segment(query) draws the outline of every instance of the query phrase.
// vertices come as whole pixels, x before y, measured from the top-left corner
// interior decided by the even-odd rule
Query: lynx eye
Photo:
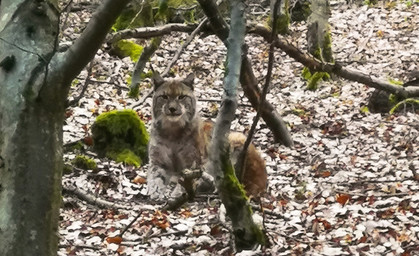
[[[186,95],[180,95],[179,94],[178,99],[182,100],[182,99],[186,98]]]
[[[166,95],[161,95],[160,97],[165,100],[169,99],[168,98],[168,96]]]

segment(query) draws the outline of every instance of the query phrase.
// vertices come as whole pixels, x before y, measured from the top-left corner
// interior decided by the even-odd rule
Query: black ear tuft
[[[195,77],[194,73],[192,73],[188,75],[183,81],[183,83],[189,87],[193,90],[194,89],[193,84],[194,86],[194,79]]]
[[[154,87],[154,91],[156,91],[158,87],[164,83],[164,79],[161,76],[159,72],[155,71],[153,72],[153,76],[152,78]]]

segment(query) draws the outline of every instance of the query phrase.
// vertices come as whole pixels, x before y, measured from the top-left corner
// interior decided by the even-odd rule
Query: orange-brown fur
[[[242,177],[236,177],[239,179],[244,178],[241,181],[246,191],[248,196],[253,196],[251,197],[257,198],[264,194],[267,186],[267,175],[266,171],[265,162],[256,148],[253,144],[250,144],[247,151],[245,163],[243,169],[244,173]],[[242,150],[247,137],[243,133],[237,132],[231,132],[228,138],[230,146],[230,151],[232,163],[236,164],[238,157]],[[208,137],[210,137],[212,132],[213,125],[213,121],[205,121],[201,128]]]
[[[170,197],[172,188],[176,186],[178,178],[180,178],[183,170],[202,168],[208,159],[208,147],[214,124],[210,121],[202,121],[196,111],[196,98],[193,93],[193,76],[189,76],[185,80],[180,79],[164,80],[158,77],[155,80],[155,93],[153,99],[153,122],[151,136],[149,146],[149,154],[150,164],[148,180],[153,180],[160,179],[160,181],[149,184],[149,194],[152,199]],[[245,165],[244,163],[244,173],[242,182],[248,195],[256,198],[260,196],[265,192],[267,181],[266,171],[264,161],[252,143],[248,149]],[[235,164],[246,139],[244,134],[236,132],[232,132],[229,136],[230,148],[232,163]],[[185,188],[190,195],[190,189]]]

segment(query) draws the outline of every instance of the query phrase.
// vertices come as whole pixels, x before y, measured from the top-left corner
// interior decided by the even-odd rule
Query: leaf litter
[[[268,192],[262,203],[265,209],[263,224],[271,246],[242,252],[236,255],[417,255],[419,240],[419,183],[414,174],[419,168],[418,138],[419,132],[418,114],[405,111],[393,115],[365,113],[361,111],[372,91],[368,86],[336,78],[322,83],[317,91],[307,91],[301,75],[303,66],[277,50],[272,85],[267,99],[277,108],[289,126],[296,147],[291,149],[274,143],[272,136],[264,123],[260,122],[254,141],[261,151],[266,161],[269,178]],[[162,212],[145,197],[147,166],[136,168],[115,163],[107,159],[97,159],[99,172],[76,170],[63,176],[63,185],[71,184],[105,200],[126,206],[122,209],[103,209],[66,195],[61,211],[59,255],[229,255],[233,252],[231,228],[218,198],[201,196],[177,211]],[[385,80],[390,78],[404,81],[409,71],[418,70],[419,44],[419,4],[409,6],[400,1],[391,9],[382,4],[371,8],[365,6],[357,7],[338,2],[332,4],[331,27],[335,59],[357,70]],[[64,144],[90,136],[90,127],[98,114],[115,109],[131,108],[137,101],[128,97],[127,79],[134,65],[128,58],[120,60],[103,49],[95,56],[90,86],[76,106],[69,108],[64,127]],[[202,115],[207,118],[215,118],[220,97],[222,80],[224,75],[223,66],[226,50],[215,36],[195,39],[182,54],[174,69],[182,76],[194,71],[196,90]],[[246,39],[255,74],[261,82],[266,73],[268,45],[259,37],[248,35]],[[174,52],[186,35],[179,33],[164,37],[162,45],[151,61],[156,70],[164,70]],[[89,13],[82,11],[69,14],[73,17],[63,34],[63,45],[69,45],[90,17]],[[240,106],[232,128],[239,131],[248,131],[255,113],[240,92]],[[305,23],[292,24],[289,41],[305,50]],[[135,109],[146,123],[150,124],[151,99],[147,98],[141,106]],[[72,87],[70,99],[77,97],[87,74],[84,70],[79,76],[79,86]],[[67,163],[76,156],[76,152],[66,152],[64,158]],[[121,231],[138,216],[133,225],[120,237]],[[149,81],[145,80],[143,87],[147,88]],[[90,156],[97,157],[88,150]]]

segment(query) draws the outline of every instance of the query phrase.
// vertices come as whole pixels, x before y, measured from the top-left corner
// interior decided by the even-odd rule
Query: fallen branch
[[[134,29],[128,29],[122,30],[111,35],[106,40],[111,43],[118,41],[122,39],[135,38],[143,38],[145,39],[154,37],[163,36],[169,34],[173,32],[193,32],[197,28],[198,24],[182,24],[175,23],[171,24],[168,24],[160,26],[152,27],[145,27]]]
[[[84,201],[89,204],[92,205],[96,206],[100,208],[110,208],[117,209],[132,210],[132,206],[124,205],[112,202],[99,198],[96,196],[76,187],[77,186],[67,186],[63,185],[63,189],[62,189],[64,194],[74,195],[75,196],[81,200]]]
[[[391,84],[375,78],[368,74],[366,74],[347,68],[336,62],[335,64],[329,63],[323,63],[308,54],[302,52],[296,47],[290,44],[284,40],[277,37],[274,41],[275,46],[279,48],[300,63],[314,71],[320,72],[318,71],[333,73],[348,80],[358,82],[374,88],[389,92],[403,98],[415,97],[419,97],[419,86],[414,86],[404,87]],[[255,25],[249,32],[257,34],[263,37],[266,41],[271,42],[270,34],[270,30],[261,25]]]

